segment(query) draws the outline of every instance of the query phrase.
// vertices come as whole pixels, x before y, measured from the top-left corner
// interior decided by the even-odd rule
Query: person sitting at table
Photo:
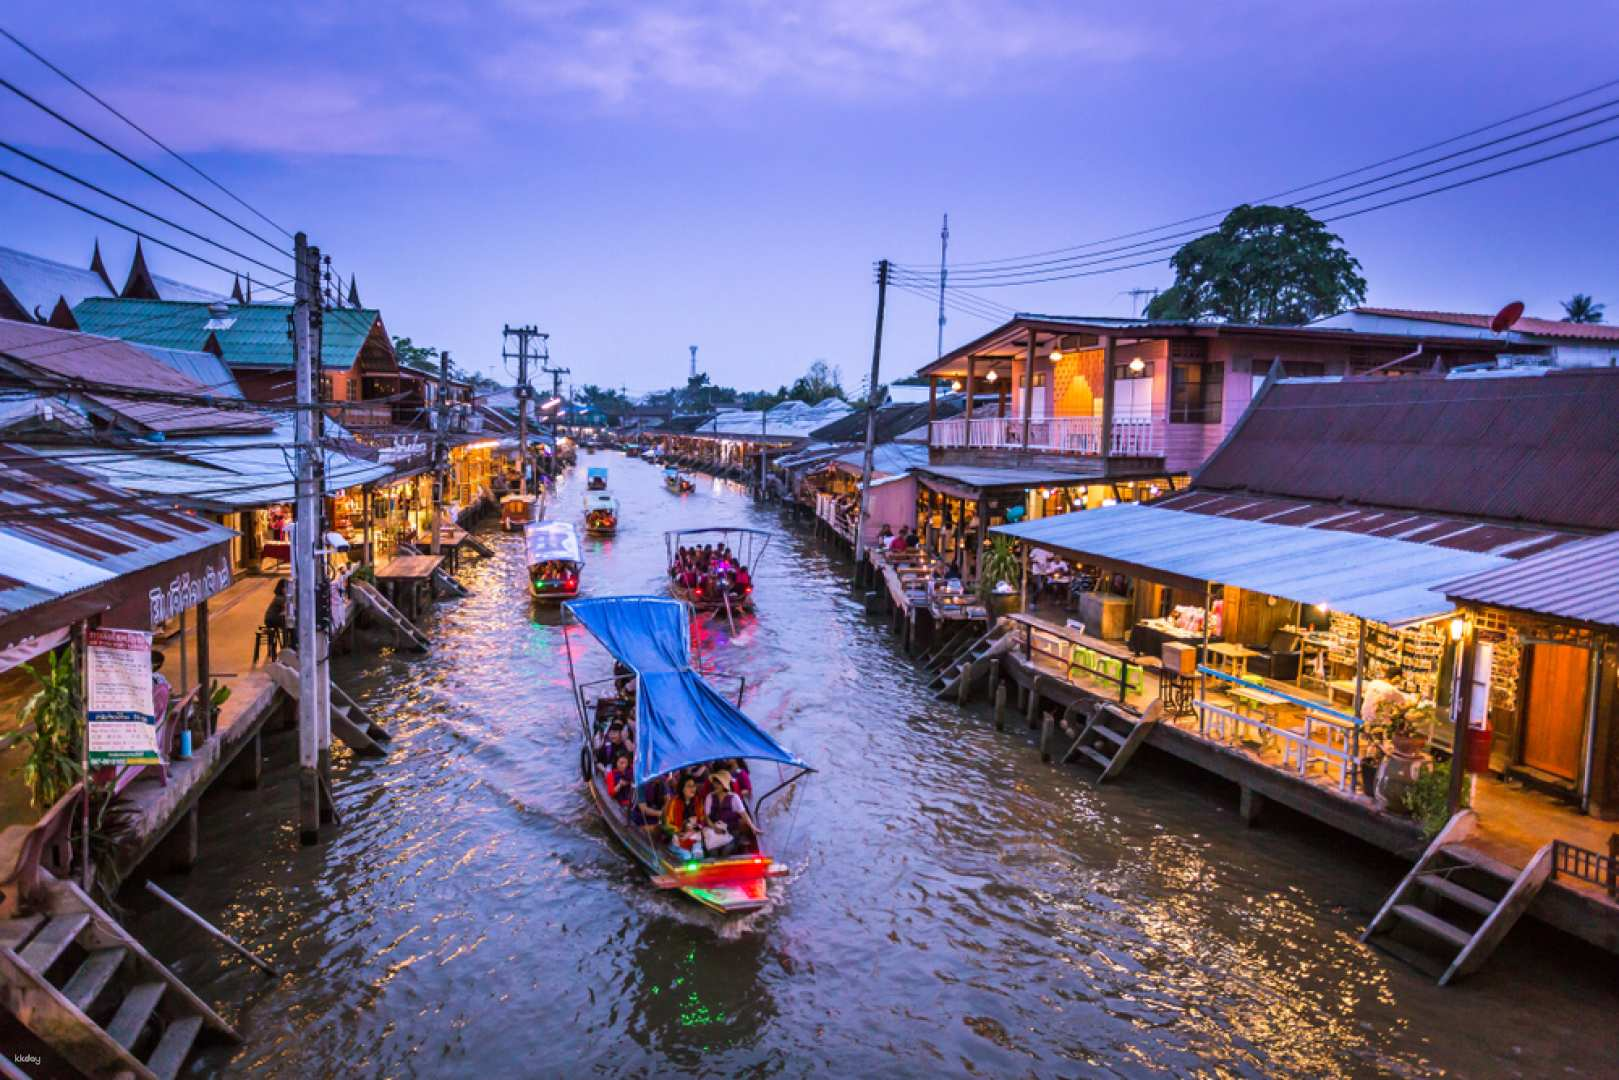
[[[1047,592],[1051,570],[1051,555],[1045,548],[1034,548],[1030,555],[1029,561],[1030,573],[1034,583],[1034,598],[1037,602]]]
[[[283,638],[291,632],[287,618],[287,603],[288,583],[287,579],[279,579],[275,585],[272,599],[266,609],[263,618],[263,625],[277,630]]]
[[[899,532],[893,538],[888,546],[890,552],[901,553],[910,549],[913,544],[908,526],[902,526]]]
[[[881,526],[877,535],[877,542],[880,547],[887,548],[891,547],[891,543],[894,535],[893,531],[890,525],[885,522]]]

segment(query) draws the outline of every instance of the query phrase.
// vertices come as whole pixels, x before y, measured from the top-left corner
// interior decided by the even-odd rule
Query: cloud
[[[565,0],[507,0],[514,24],[511,38],[481,67],[484,77],[509,91],[530,96],[578,91],[615,107],[655,99],[666,92],[737,99],[773,89],[838,100],[858,100],[931,92],[956,95],[981,92],[997,84],[1015,87],[1047,81],[1057,61],[1119,63],[1140,55],[1148,46],[1146,35],[1118,25],[1108,26],[1066,4],[1029,0],[993,5],[960,0],[818,0],[790,5],[749,0],[715,3],[669,0],[588,8]]]

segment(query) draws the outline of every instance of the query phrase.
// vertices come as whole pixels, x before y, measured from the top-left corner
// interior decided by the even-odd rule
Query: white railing
[[[1062,417],[1034,418],[1029,421],[1027,445],[1024,441],[1024,423],[1021,417],[972,418],[959,417],[931,423],[930,446],[941,448],[1023,449],[1094,456],[1100,454],[1100,419],[1096,417]],[[1163,457],[1162,424],[1146,417],[1114,418],[1110,453],[1120,456]]]

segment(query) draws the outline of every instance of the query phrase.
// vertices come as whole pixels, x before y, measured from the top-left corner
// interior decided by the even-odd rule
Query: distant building
[[[1489,330],[1493,315],[1366,307],[1359,307],[1309,324],[1312,328],[1353,330],[1358,332],[1423,336],[1437,334],[1471,338],[1479,343],[1479,347],[1491,352],[1496,366],[1619,367],[1619,325],[1565,322],[1525,316],[1499,335]]]

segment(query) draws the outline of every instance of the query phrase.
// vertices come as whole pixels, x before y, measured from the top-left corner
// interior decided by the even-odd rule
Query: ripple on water
[[[781,532],[758,576],[761,616],[738,627],[704,623],[703,669],[748,677],[747,710],[822,771],[772,805],[765,824],[774,848],[792,867],[767,910],[729,921],[652,887],[606,832],[577,781],[577,735],[560,620],[525,603],[520,538],[490,532],[496,557],[462,564],[471,595],[439,606],[427,657],[391,652],[344,661],[339,677],[397,735],[382,762],[341,757],[336,789],[345,824],[312,849],[298,847],[289,743],[281,737],[263,790],[209,799],[203,817],[204,870],[164,884],[289,972],[276,984],[206,946],[164,912],[139,913],[135,928],[210,999],[239,1009],[244,1046],[207,1059],[235,1076],[783,1075],[992,1075],[1187,1074],[1332,1076],[1496,1073],[1506,1059],[1525,1074],[1595,1075],[1608,1062],[1591,1052],[1589,1033],[1612,1023],[1613,983],[1513,947],[1463,991],[1441,991],[1353,939],[1396,869],[1282,824],[1256,833],[1238,825],[1225,793],[1184,789],[1177,775],[1142,761],[1125,783],[1093,790],[1075,770],[1044,767],[1023,733],[995,733],[983,713],[936,702],[881,627],[848,598],[848,567],[720,481],[681,499],[664,491],[654,467],[603,454],[627,517],[618,538],[588,542],[587,595],[662,590],[663,529],[712,522],[762,525]],[[552,502],[556,515],[575,515],[582,484],[575,474]],[[571,634],[581,671],[605,674],[608,667]]]

